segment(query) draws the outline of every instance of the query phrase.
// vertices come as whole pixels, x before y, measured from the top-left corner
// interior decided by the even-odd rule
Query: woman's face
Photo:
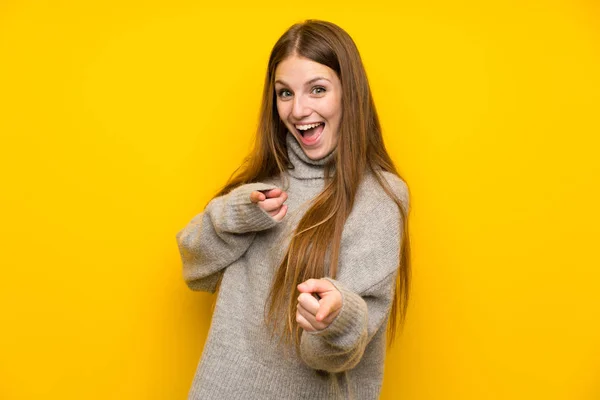
[[[280,62],[275,71],[275,85],[277,110],[280,118],[299,143],[305,153],[310,159],[317,160],[322,158],[331,152],[337,144],[338,132],[342,111],[341,102],[342,96],[341,83],[334,70],[324,65],[303,57],[292,55]]]

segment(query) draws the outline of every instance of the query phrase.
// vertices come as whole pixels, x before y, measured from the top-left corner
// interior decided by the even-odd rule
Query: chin
[[[323,158],[330,153],[324,149],[318,148],[320,149],[303,149],[303,150],[307,156],[309,158],[313,160],[318,160]]]

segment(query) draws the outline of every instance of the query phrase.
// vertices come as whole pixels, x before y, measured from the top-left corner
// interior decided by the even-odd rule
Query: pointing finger
[[[266,198],[265,194],[264,194],[259,191],[253,191],[250,195],[250,199],[252,203],[257,203],[266,199]]]
[[[335,289],[335,287],[332,283],[327,280],[323,279],[310,279],[298,285],[298,291],[306,293],[324,293]]]

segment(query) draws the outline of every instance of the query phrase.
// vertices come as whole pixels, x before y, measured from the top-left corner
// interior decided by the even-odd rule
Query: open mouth
[[[296,128],[297,132],[301,135],[303,143],[309,145],[314,143],[320,136],[324,129],[325,123],[321,122],[316,124],[308,129],[303,130]]]

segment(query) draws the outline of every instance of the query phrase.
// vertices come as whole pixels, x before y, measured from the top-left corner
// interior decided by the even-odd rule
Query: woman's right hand
[[[279,222],[283,219],[287,212],[287,205],[283,204],[287,199],[287,193],[278,188],[273,189],[262,192],[260,191],[253,191],[250,196],[250,200],[264,210],[275,220]]]

